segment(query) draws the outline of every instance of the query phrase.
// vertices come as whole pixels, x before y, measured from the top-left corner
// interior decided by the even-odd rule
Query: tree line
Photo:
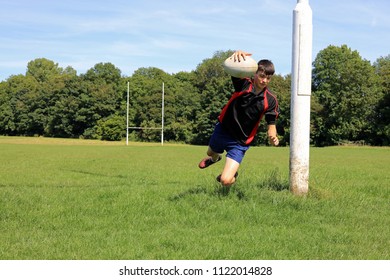
[[[53,61],[43,58],[39,58],[29,62],[25,74],[13,75],[0,83],[0,134],[14,136],[36,136],[112,140],[121,140],[126,136],[127,84],[129,82],[129,127],[160,128],[162,119],[161,111],[162,85],[164,82],[164,141],[203,145],[207,144],[218,115],[233,91],[231,79],[223,70],[222,63],[233,51],[216,51],[213,56],[202,61],[194,71],[169,74],[155,67],[139,68],[129,77],[123,76],[120,70],[111,63],[99,63],[80,76],[72,67],[61,68]],[[370,145],[390,145],[390,55],[378,58],[373,64],[361,58],[358,52],[343,44],[342,46],[330,46],[320,51],[313,62],[312,75],[311,120],[311,144],[317,146],[327,146],[342,143],[358,142]],[[281,112],[277,126],[282,145],[288,145],[290,124],[290,97],[291,75],[274,75],[269,87],[278,97]],[[129,140],[134,141],[160,141],[161,131],[149,129],[130,129]],[[265,125],[263,121],[254,145],[267,145]]]

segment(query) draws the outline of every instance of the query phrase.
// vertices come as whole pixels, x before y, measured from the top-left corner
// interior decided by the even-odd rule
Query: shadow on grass
[[[214,189],[210,189],[205,187],[198,186],[187,190],[180,193],[167,198],[171,201],[177,201],[184,198],[195,195],[204,194],[215,197],[223,198],[224,197],[236,197],[240,200],[246,201],[249,198],[241,188],[246,183],[242,183],[229,187],[225,187],[218,183],[216,183]],[[288,179],[282,177],[278,169],[275,169],[265,176],[263,180],[259,181],[252,185],[256,188],[261,189],[266,189],[276,191],[282,191],[289,190],[289,183]],[[248,186],[252,184],[248,182],[246,185]]]
[[[204,187],[198,187],[190,189],[189,189],[178,194],[170,197],[169,198],[170,201],[177,201],[184,198],[188,196],[200,194],[207,194],[208,192],[208,190]]]
[[[68,169],[64,169],[64,170],[69,172],[81,174],[86,175],[101,177],[111,178],[115,178],[126,179],[127,177],[128,176],[120,175],[108,175],[100,173],[87,171],[82,170]]]
[[[240,190],[235,187],[224,187],[219,184],[214,189],[214,190],[207,189],[206,187],[198,187],[186,190],[176,195],[172,196],[168,198],[170,201],[177,201],[193,195],[204,194],[214,197],[219,197],[219,198],[231,196],[231,194],[236,195],[239,200],[247,200],[246,196],[243,191]]]
[[[285,178],[282,177],[278,168],[272,170],[263,180],[258,182],[255,186],[262,189],[267,189],[276,191],[280,191],[289,190],[289,180]]]
[[[244,192],[240,190],[237,186],[226,187],[219,185],[214,189],[213,195],[220,197],[225,197],[230,195],[235,195],[240,200],[247,200],[247,198]]]

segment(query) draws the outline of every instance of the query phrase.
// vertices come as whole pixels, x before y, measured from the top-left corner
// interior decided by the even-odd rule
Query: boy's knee
[[[234,176],[226,175],[222,174],[220,178],[220,183],[225,186],[229,186],[233,184],[235,182],[235,178]]]

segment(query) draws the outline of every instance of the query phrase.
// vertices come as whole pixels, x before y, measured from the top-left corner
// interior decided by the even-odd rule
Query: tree
[[[11,76],[7,81],[3,89],[4,107],[5,111],[2,113],[4,118],[3,121],[8,135],[26,135],[43,134],[43,124],[39,121],[42,119],[40,102],[41,98],[41,86],[35,78],[31,76],[15,75],[17,76]]]
[[[382,99],[379,100],[377,110],[376,109],[377,114],[375,140],[373,144],[380,145],[390,145],[390,55],[378,58],[374,64],[376,74],[378,75],[381,81],[383,95]]]
[[[54,76],[56,76],[62,73],[63,69],[59,67],[58,68],[58,63],[54,63],[54,62],[45,58],[40,58],[29,62],[27,66],[27,69],[26,76],[31,76],[35,78],[38,82],[43,83],[47,81]]]
[[[182,72],[170,77],[166,84],[165,113],[165,125],[164,138],[178,142],[191,143],[195,136],[194,125],[199,109],[200,97],[198,89],[190,82],[195,80],[195,72],[190,72],[185,74]]]
[[[153,67],[148,68],[141,68],[137,69],[129,80],[130,88],[130,106],[131,112],[129,120],[131,125],[138,127],[156,128],[161,126],[162,87],[162,83],[170,79],[169,75],[160,69]],[[138,131],[139,140],[144,141],[159,141],[159,134],[155,131],[143,130],[145,131]]]
[[[195,125],[195,129],[197,134],[194,140],[195,144],[207,144],[212,133],[219,114],[234,90],[232,84],[230,76],[224,72],[222,65],[223,61],[230,56],[234,52],[230,51],[223,52],[219,51],[214,54],[212,58],[206,59],[200,64],[197,67],[195,71],[196,78],[196,82],[195,86],[198,88],[200,95],[200,105]]]
[[[121,76],[121,71],[111,63],[99,63],[89,70],[85,74],[81,76],[83,83],[83,91],[81,96],[80,94],[81,108],[79,114],[79,121],[88,123],[88,128],[86,128],[83,134],[83,137],[88,138],[93,138],[97,135],[94,130],[99,120],[104,120],[118,113],[121,109],[121,102],[123,98],[123,92],[124,88],[121,84],[122,81]]]
[[[89,104],[86,100],[88,97],[85,83],[79,76],[63,75],[61,80],[62,86],[52,93],[51,98],[48,102],[49,107],[48,122],[45,128],[45,135],[55,137],[62,137],[67,138],[69,137],[76,138],[83,134],[85,129],[87,129],[90,125],[90,119],[88,119],[88,108]]]
[[[122,139],[125,135],[125,116],[113,115],[105,119],[102,119],[97,122],[96,129],[96,138],[103,140],[114,141],[118,141]]]
[[[340,46],[342,47],[330,46],[319,52],[313,64],[313,92],[322,108],[314,116],[315,124],[314,122],[315,133],[313,137],[315,145],[333,145],[343,141],[358,141],[366,139],[372,132],[372,127],[375,117],[375,111],[376,105],[381,97],[379,81],[369,61],[362,59],[357,51],[353,51],[345,45]]]
[[[1,82],[0,85],[0,134],[5,135],[13,135],[15,132],[16,127],[15,122],[15,117],[14,112],[12,108],[10,100],[11,100],[9,93],[7,90],[7,85],[9,84],[5,82]]]
[[[164,139],[167,141],[174,141],[190,143],[194,137],[193,132],[193,126],[199,104],[199,96],[197,88],[191,82],[195,80],[194,73],[180,73],[173,75],[167,74],[159,68],[141,68],[135,71],[133,75],[129,80],[130,86],[130,124],[137,127],[156,128],[161,127],[162,82],[164,85]],[[160,132],[162,131],[146,129],[138,132],[138,139],[144,141],[160,141]]]
[[[92,68],[88,70],[84,76],[85,79],[90,81],[97,82],[97,81],[106,83],[107,84],[112,84],[117,85],[120,80],[121,76],[121,72],[119,68],[115,67],[116,66],[111,63],[98,63]]]
[[[231,78],[223,71],[222,62],[234,51],[218,51],[210,58],[204,59],[197,67],[195,71],[169,74],[155,67],[140,68],[130,77],[122,77],[120,70],[110,63],[99,63],[80,76],[72,67],[60,68],[57,63],[42,57],[28,62],[26,74],[11,76],[5,81],[0,83],[0,135],[39,135],[59,137],[76,137],[118,140],[124,136],[127,92],[127,82],[130,82],[130,107],[129,116],[130,126],[150,127],[161,128],[161,88],[163,81],[165,86],[164,140],[197,144],[207,144],[219,114],[233,92]],[[378,58],[373,65],[360,57],[359,53],[344,45],[340,47],[330,46],[319,52],[313,64],[313,77],[311,113],[311,142],[318,146],[333,145],[343,141],[364,141],[369,144],[378,145],[390,145],[390,56]],[[282,144],[288,144],[290,121],[290,94],[291,76],[274,75],[269,88],[277,95],[281,112],[277,124],[277,128]],[[131,140],[152,141],[160,141],[161,132],[158,128],[154,130],[131,131]],[[258,135],[253,144],[260,145],[267,143],[265,122],[261,122]]]
[[[24,100],[18,99],[24,102],[28,111],[28,118],[26,130],[23,134],[30,135],[48,135],[49,123],[53,108],[57,99],[57,96],[65,86],[65,78],[68,77],[75,76],[76,72],[71,67],[67,67],[65,71],[52,61],[44,58],[40,58],[29,62],[27,68],[26,75],[23,79],[31,85],[25,89],[29,90],[29,94],[24,96]]]

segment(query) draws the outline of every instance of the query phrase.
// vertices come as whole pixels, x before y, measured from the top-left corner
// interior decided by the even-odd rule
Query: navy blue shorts
[[[210,139],[209,146],[214,152],[222,154],[225,150],[227,153],[227,157],[232,159],[239,163],[241,163],[244,156],[246,152],[249,148],[249,146],[241,145],[238,141],[231,137],[229,133],[223,129],[222,125],[218,122]]]

